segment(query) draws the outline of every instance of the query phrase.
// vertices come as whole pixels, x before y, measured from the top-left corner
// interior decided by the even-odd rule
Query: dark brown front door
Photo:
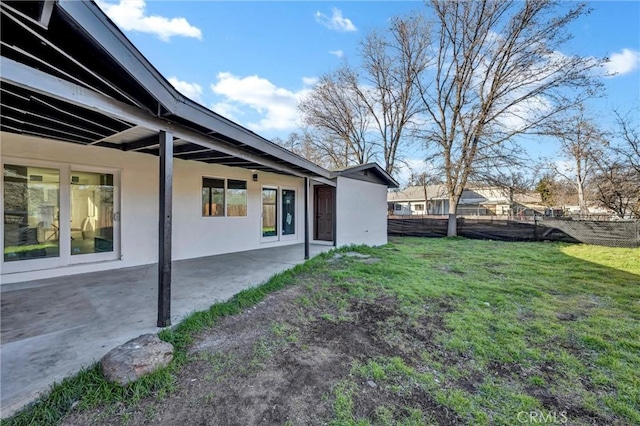
[[[315,206],[314,210],[315,214],[315,234],[314,238],[317,240],[333,241],[334,219],[334,190],[332,187],[324,186],[315,186]]]

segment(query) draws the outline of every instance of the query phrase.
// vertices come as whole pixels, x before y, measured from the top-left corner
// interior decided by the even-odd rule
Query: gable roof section
[[[475,185],[464,189],[459,203],[462,205],[466,204],[489,203],[509,203],[508,193],[502,188],[494,186],[483,186]],[[388,202],[421,202],[425,201],[425,191],[423,186],[411,186],[399,191],[388,192]],[[445,185],[439,184],[434,185],[427,185],[426,190],[429,200],[448,200],[447,190]],[[518,203],[525,204],[536,204],[541,202],[540,194],[531,192],[526,194],[518,193],[514,194],[513,200]]]
[[[52,93],[35,92],[26,84],[16,84],[18,79],[7,80],[5,74],[19,75],[28,68],[37,76],[42,74],[71,83],[74,90],[85,88],[102,95],[106,99],[134,106],[141,112],[202,135],[204,139],[234,152],[244,152],[248,158],[260,160],[279,167],[262,167],[260,162],[210,150],[202,150],[203,146],[179,140],[175,141],[176,157],[276,172],[293,171],[297,174],[329,179],[330,172],[200,105],[181,94],[161,75],[93,1],[61,0],[55,3],[46,22],[37,22],[38,8],[44,9],[45,2],[2,2],[2,65],[8,72],[2,72],[2,95],[12,101],[11,105],[2,105],[2,131],[28,134],[66,141],[148,153],[157,155],[156,129],[144,127],[121,118],[92,116],[90,126],[82,115],[88,109],[43,96]],[[72,111],[73,117],[63,112]]]
[[[335,169],[331,171],[331,177],[345,177],[353,179],[371,182],[385,185],[389,188],[398,188],[399,184],[383,169],[376,163],[368,163],[366,164],[351,166],[339,169]]]
[[[425,191],[423,186],[411,186],[399,191],[393,192],[389,192],[388,197],[388,202],[415,201],[425,201]],[[437,199],[435,200],[448,199],[446,188],[444,185],[427,185],[426,189],[427,195],[430,200]]]

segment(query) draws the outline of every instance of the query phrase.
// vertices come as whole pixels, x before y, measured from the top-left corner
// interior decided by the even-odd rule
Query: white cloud
[[[621,52],[610,55],[608,62],[604,64],[605,70],[609,76],[627,74],[637,69],[640,64],[640,52],[625,48]]]
[[[343,58],[344,56],[344,52],[341,50],[332,50],[334,51],[329,51],[330,54],[336,56],[338,58]]]
[[[223,101],[212,107],[217,112],[228,111],[236,115],[244,107],[248,107],[262,117],[258,121],[245,124],[250,128],[257,131],[272,130],[285,130],[297,128],[299,120],[298,104],[301,98],[310,90],[306,88],[297,91],[293,91],[276,86],[268,80],[255,75],[244,77],[239,77],[227,72],[217,74],[217,82],[210,86],[213,92],[224,97]],[[303,82],[307,83],[310,81],[307,77]]]
[[[350,19],[346,18],[342,16],[342,11],[336,8],[332,8],[332,16],[330,17],[324,14],[319,11],[316,12],[315,16],[316,22],[317,22],[332,30],[343,32],[348,32],[357,31],[357,29]]]
[[[318,78],[316,77],[303,77],[302,80],[304,85],[307,86],[311,86],[315,85],[318,81]]]
[[[168,79],[172,86],[184,95],[193,100],[197,102],[202,103],[201,94],[202,96],[202,87],[196,83],[190,83],[183,81],[177,79],[177,78],[173,76]]]
[[[504,110],[501,114],[496,117],[496,124],[502,127],[502,130],[507,133],[521,130],[527,128],[530,124],[541,116],[551,111],[553,107],[548,100],[548,99],[541,95],[538,95],[522,101]]]
[[[145,11],[146,5],[145,0],[121,0],[117,3],[110,3],[103,0],[96,0],[96,2],[103,11],[122,29],[128,31],[135,31],[153,34],[160,38],[163,41],[169,41],[171,37],[180,36],[202,39],[202,33],[200,29],[192,25],[183,17],[168,18],[156,15],[146,15]]]
[[[232,121],[236,122],[240,122],[240,116],[244,115],[244,112],[234,104],[227,102],[219,102],[211,105],[210,109],[220,115]]]

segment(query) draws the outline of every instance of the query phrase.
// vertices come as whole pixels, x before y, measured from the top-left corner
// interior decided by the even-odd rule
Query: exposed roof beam
[[[104,96],[62,79],[50,75],[17,62],[5,57],[0,57],[0,66],[2,73],[0,80],[59,100],[96,111],[109,116],[151,129],[172,132],[175,137],[224,153],[253,162],[299,177],[306,177],[310,175],[255,154],[251,153],[229,144],[224,144],[197,132],[153,116],[125,103]],[[335,182],[325,177],[329,172],[317,166],[322,173],[315,180],[320,180],[328,185],[335,186]],[[295,166],[303,168],[307,161]]]
[[[89,141],[93,140],[91,138],[86,136],[51,127],[38,124],[10,116],[6,114],[2,114],[2,119],[9,119],[13,121],[17,122],[25,126],[39,128],[51,132],[54,134],[60,134],[68,136],[74,138],[76,142],[82,143],[81,140]]]
[[[51,139],[53,137],[49,134],[47,134],[19,128],[13,127],[5,123],[0,124],[0,129],[8,129],[14,132],[19,134],[23,134]],[[60,137],[56,137],[56,140],[60,140],[73,143],[79,143],[79,142],[68,138]]]
[[[57,119],[35,113],[30,111],[22,110],[18,108],[0,103],[2,107],[16,112],[20,114],[28,115],[66,127],[72,128],[80,131],[93,134],[99,137],[105,136],[103,135],[88,129],[73,125]]]
[[[48,30],[47,26],[46,26],[41,23],[39,19],[37,20],[30,16],[13,7],[6,4],[2,4],[2,6],[7,8],[9,9],[14,13],[21,17],[27,21],[32,23],[45,30]],[[41,13],[42,15],[42,10]]]
[[[70,112],[56,106],[39,98],[34,96],[35,97],[31,97],[31,101],[32,100],[54,110],[66,115],[70,116],[88,123],[105,129],[112,133],[119,131],[113,128],[94,121]],[[129,124],[121,120],[115,119],[125,125],[129,125]]]
[[[155,145],[159,145],[159,136],[156,134],[134,141],[121,144],[121,149],[124,151],[134,151]]]
[[[0,9],[2,13],[35,37],[41,42],[48,46],[65,58],[73,63],[87,73],[116,92],[135,105],[143,109],[146,109],[146,107],[130,96],[94,72],[60,48],[22,22],[10,13],[9,14],[8,9],[15,10],[0,2],[2,6]],[[98,90],[92,87],[93,90],[98,91]]]
[[[198,145],[188,143],[188,144],[177,146],[174,145],[174,157],[178,155],[178,154],[195,153],[207,152],[211,150],[208,148],[204,148]]]
[[[16,46],[10,45],[0,40],[0,45],[5,48],[12,50],[35,61],[60,74],[63,75],[81,85],[96,91],[99,93],[106,95],[105,93],[101,91],[96,88],[89,85],[85,82],[78,78],[52,65],[40,58]]]
[[[218,161],[214,159],[210,162],[219,163],[224,165],[233,166],[250,165],[252,166],[256,164],[252,162],[242,161],[227,161],[221,160],[223,161]]]
[[[47,29],[52,15],[54,4],[55,2],[52,0],[45,0],[42,5],[42,8],[39,20],[39,23]]]
[[[187,160],[215,160],[217,159],[222,160],[226,160],[235,158],[234,156],[223,154],[210,150],[208,152],[189,154],[183,154],[175,157],[180,159]]]
[[[8,90],[4,87],[0,87],[0,91],[11,95],[21,99],[24,101],[29,102],[30,100],[30,98],[13,92],[9,90]]]

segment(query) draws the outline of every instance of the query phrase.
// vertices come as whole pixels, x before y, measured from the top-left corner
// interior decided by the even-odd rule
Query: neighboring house
[[[393,215],[444,215],[448,213],[448,199],[446,189],[444,185],[427,185],[426,188],[423,186],[413,186],[405,188],[404,190],[390,191],[387,198],[389,213]],[[426,190],[426,198],[425,195],[425,188]]]
[[[541,215],[544,210],[538,193],[513,194],[513,206],[510,201],[507,190],[495,187],[482,187],[478,186],[464,189],[459,203],[457,207],[457,214],[465,216],[500,216],[519,215],[533,215],[535,211]],[[449,202],[445,185],[428,185],[426,186],[412,186],[403,190],[389,191],[387,199],[389,214],[401,216],[408,215],[447,215],[449,211]]]
[[[170,288],[171,260],[191,258],[306,242],[317,241],[339,246],[353,244],[381,245],[386,243],[386,190],[398,185],[377,163],[335,171],[327,171],[194,102],[175,90],[134,46],[93,1],[2,2],[2,43],[0,70],[2,100],[0,123],[2,182],[2,237],[1,283],[10,283],[159,262],[159,289]]]
[[[579,216],[596,217],[610,217],[615,215],[613,211],[607,208],[593,204],[587,204],[587,212],[581,212],[580,205],[565,205],[560,207],[561,211],[561,215],[555,214],[557,216],[574,216],[581,217]]]

